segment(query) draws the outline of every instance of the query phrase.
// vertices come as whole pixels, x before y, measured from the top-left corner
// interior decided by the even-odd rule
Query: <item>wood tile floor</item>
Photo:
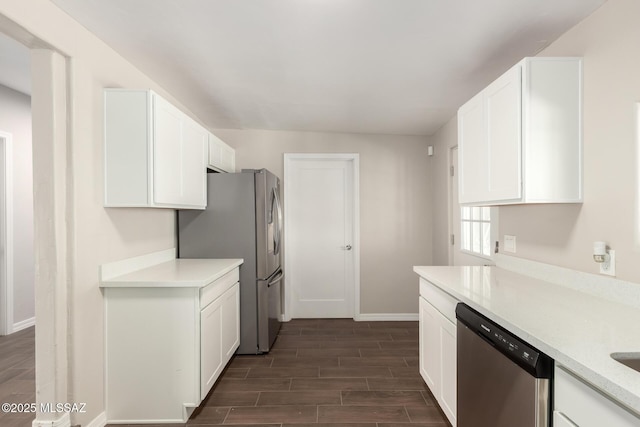
[[[284,324],[272,351],[268,355],[252,356],[235,356],[210,394],[189,420],[188,425],[220,426],[229,424],[259,427],[321,427],[336,426],[359,427],[445,427],[449,425],[418,373],[418,322],[355,322],[350,319],[298,319]]]
[[[35,403],[35,327],[31,327],[7,336],[0,336],[0,403]],[[30,413],[8,413],[0,412],[0,427],[29,427],[36,416]]]
[[[187,424],[211,427],[225,425],[235,425],[259,427],[449,427],[448,423],[418,373],[418,322],[355,322],[349,319],[299,319],[284,324],[272,351],[268,355],[254,356],[235,356],[212,391]],[[35,328],[32,327],[8,336],[0,336],[0,403],[30,403],[35,401]],[[29,427],[34,418],[31,414],[0,414],[0,427]]]

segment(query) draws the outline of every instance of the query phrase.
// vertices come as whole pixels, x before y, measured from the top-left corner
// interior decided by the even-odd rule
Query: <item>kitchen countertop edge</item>
[[[179,258],[164,262],[105,280],[100,283],[100,288],[165,288],[174,287],[185,288],[190,287],[201,288],[218,279],[243,263],[244,259],[183,259]]]
[[[496,314],[490,306],[492,302],[490,298],[483,303],[462,293],[448,282],[448,275],[441,272],[448,270],[461,272],[465,269],[489,269],[493,271],[500,271],[513,277],[521,276],[522,280],[531,283],[537,282],[541,285],[557,287],[559,292],[566,294],[575,293],[576,298],[598,298],[579,291],[526,276],[493,266],[475,267],[451,266],[414,266],[414,272],[454,298],[466,304],[548,355],[558,363],[586,381],[638,416],[640,416],[640,384],[636,382],[622,378],[620,372],[624,374],[624,370],[628,368],[612,360],[614,368],[609,370],[605,367],[595,366],[573,355],[568,345],[564,348],[557,344],[550,343],[551,340],[542,333],[531,334],[527,331],[525,325],[518,325],[507,316]],[[628,377],[635,377],[634,372],[628,372]],[[603,300],[603,304],[615,304],[608,301]],[[616,351],[626,351],[630,349],[623,348]],[[638,314],[640,320],[640,310]]]

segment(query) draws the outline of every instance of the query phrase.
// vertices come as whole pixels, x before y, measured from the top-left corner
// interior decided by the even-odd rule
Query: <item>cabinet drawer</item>
[[[580,427],[598,427],[605,426],[628,427],[637,427],[640,423],[640,419],[561,367],[556,366],[555,373],[555,383],[554,387],[555,395],[554,411],[562,413],[567,418]]]
[[[235,268],[221,277],[200,290],[200,307],[201,309],[207,306],[237,282],[239,281],[239,268]]]
[[[456,322],[455,310],[456,306],[459,301],[436,286],[424,279],[420,277],[420,295],[439,311],[440,313],[450,321],[455,324]]]

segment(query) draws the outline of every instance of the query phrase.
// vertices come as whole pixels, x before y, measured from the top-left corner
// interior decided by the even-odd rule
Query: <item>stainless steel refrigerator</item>
[[[240,173],[207,173],[207,207],[205,211],[187,210],[178,210],[178,257],[183,258],[243,258],[244,262],[240,268],[240,343],[237,354],[255,354],[269,352],[280,328],[282,271],[281,267],[282,215],[279,179],[266,169],[254,170],[244,170]]]

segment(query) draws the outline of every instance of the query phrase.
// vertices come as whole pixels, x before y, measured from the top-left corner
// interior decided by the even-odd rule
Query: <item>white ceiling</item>
[[[51,0],[111,46],[190,108],[203,123],[213,128],[240,128],[421,135],[432,134],[455,114],[458,107],[522,57],[534,55],[601,5],[604,0],[176,0]]]

